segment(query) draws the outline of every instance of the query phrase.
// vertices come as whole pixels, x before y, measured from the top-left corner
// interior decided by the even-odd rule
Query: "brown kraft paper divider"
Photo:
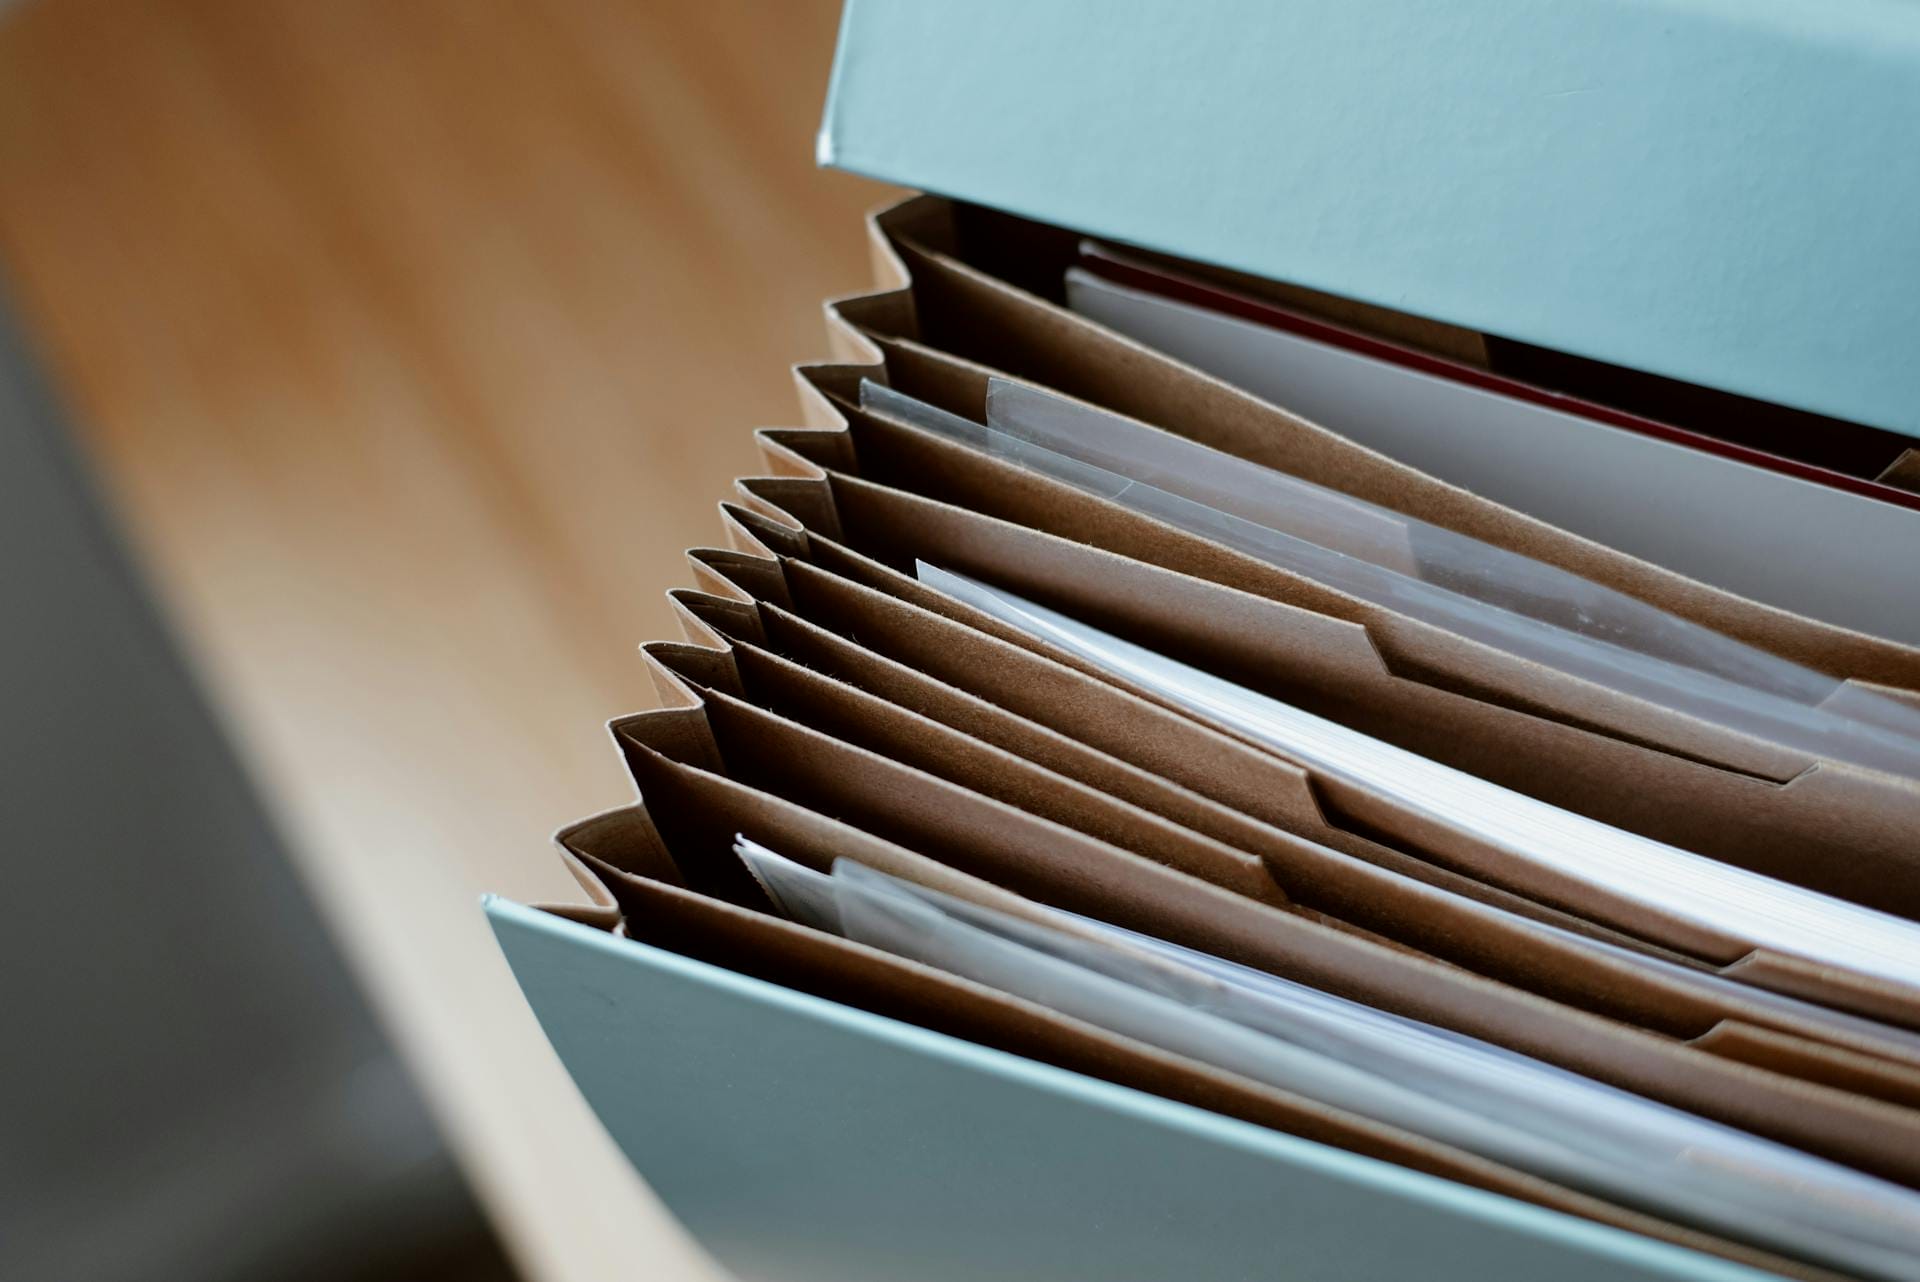
[[[1786,1031],[1729,1020],[1692,1044],[1714,1053],[1812,1081],[1820,1081],[1858,1095],[1878,1099],[1910,1109],[1920,1108],[1920,1071],[1910,1063],[1893,1063],[1884,1058],[1810,1040]]]
[[[1658,823],[1621,823],[1686,847],[1727,846],[1728,831],[1747,837],[1738,863],[1801,881],[1826,880],[1881,908],[1911,897],[1905,834],[1850,800],[1858,777],[1821,767],[1784,788],[1419,684],[1395,685],[1381,699],[1384,669],[1340,641],[1359,627],[836,471],[804,478],[740,482],[748,507],[829,540],[884,550],[896,565],[917,557],[988,578],[1210,669],[1261,685],[1284,673],[1295,691],[1325,692],[1325,699],[1304,700],[1314,711],[1384,737],[1481,775],[1610,822],[1651,813]],[[1452,859],[1477,858],[1465,870],[1629,932],[1723,964],[1739,962],[1750,981],[1905,1025],[1920,1017],[1914,994],[1901,988],[1827,973],[1753,952],[1749,942],[1702,930],[1639,902],[1548,877],[1529,863],[1484,848],[1462,849],[1442,828],[1401,812],[1393,822],[1421,829],[1412,846]],[[1373,823],[1380,800],[1352,788],[1340,800],[1347,812]],[[1810,801],[1783,815],[1763,808],[1766,800],[1796,788]],[[1722,825],[1711,844],[1675,839],[1701,831],[1704,819]],[[1835,844],[1836,833],[1863,834],[1869,841]],[[1877,883],[1862,874],[1867,866],[1883,873]]]
[[[806,373],[843,413],[855,443],[851,450],[828,445],[813,433],[766,435],[822,467],[843,471],[1190,573],[1364,628],[1366,646],[1394,678],[1451,690],[1778,783],[1794,779],[1816,763],[1813,756],[1687,716],[1499,652],[1485,645],[1368,603],[1060,482],[852,404],[854,371],[835,366]],[[893,386],[946,408],[945,399],[921,388],[912,368],[943,358],[928,352],[909,362],[910,347],[883,342]],[[982,384],[971,400],[984,399],[985,374],[972,375]],[[960,407],[953,411],[977,419],[980,410]]]
[[[991,221],[997,231],[1019,222],[924,196],[907,199],[869,219],[879,295],[828,304],[829,340],[836,360],[846,364],[878,364],[880,353],[861,328],[874,328],[913,339],[1310,480],[1563,568],[1835,677],[1920,692],[1920,650],[1798,616],[1686,578],[1529,517],[1406,466],[1122,336],[973,265],[986,241],[971,241],[955,222]],[[1000,272],[1053,280],[1064,269],[1074,239],[1046,228],[993,266]]]
[[[862,372],[886,380],[882,358],[902,345],[877,341],[869,330],[917,338],[970,339],[968,356],[991,356],[989,363],[1164,427],[1172,415],[1181,431],[1207,443],[1569,569],[1787,658],[1911,702],[1920,699],[1920,651],[1790,614],[1686,579],[1506,509],[1392,461],[987,275],[953,256],[955,211],[944,201],[922,196],[872,219],[873,255],[886,291],[828,304],[829,339],[841,360],[865,368],[840,372],[842,392]],[[803,369],[798,375],[804,418],[814,428],[844,429],[844,415],[811,381],[820,371]],[[1717,819],[1694,823],[1680,843],[1724,859],[1736,856],[1747,840],[1723,838]],[[1834,786],[1835,811],[1874,806],[1875,789],[1801,781],[1796,784],[1807,795]],[[944,360],[950,395],[979,386],[979,370],[929,352],[929,359]],[[1910,865],[1899,870],[1900,899],[1920,903],[1920,878]],[[1657,824],[1663,801],[1626,809],[1629,818]],[[804,476],[805,462],[768,450],[779,472]],[[1035,243],[1071,246],[1072,237],[1040,228]],[[1837,862],[1810,856],[1804,862],[1816,872]],[[962,209],[967,216],[1019,222]],[[1846,772],[1829,764],[1814,776]],[[1902,832],[1900,847],[1911,853],[1912,840]],[[1802,794],[1782,789],[1796,806]]]
[[[740,830],[823,872],[835,854],[846,854],[892,874],[1004,909],[1012,906],[986,886],[848,826],[717,777],[668,766],[649,780],[657,805],[707,815],[709,837],[668,843],[640,805],[573,824],[556,838],[564,858],[635,939],[742,973],[895,1019],[1283,1132],[1810,1282],[1833,1282],[1839,1275],[1619,1206],[1437,1142],[1166,1052],[959,978],[770,915],[749,906],[687,890],[686,882],[721,880],[710,874],[682,875],[681,867],[731,860],[731,834]]]
[[[1755,734],[1736,732],[1630,697],[1602,691],[1562,674],[1531,672],[1525,663],[1458,643],[1451,658],[1432,636],[1379,606],[1356,611],[1350,599],[1315,585],[1322,598],[1347,602],[1338,615],[1373,622],[1370,634],[1389,667],[1406,680],[1419,680],[1549,715],[1730,769],[1778,780],[1790,779],[1817,759],[1803,751],[1789,750]],[[816,428],[837,425],[837,420],[889,422],[885,413],[862,411],[858,405],[860,379],[880,375],[899,391],[975,422],[984,422],[988,381],[1005,373],[879,330],[863,330],[885,366],[810,366],[798,370],[806,420]],[[1821,706],[1878,722],[1870,695],[1920,708],[1920,693],[1855,679],[1842,681]],[[1166,430],[1151,424],[1140,424],[1151,432]]]
[[[1901,1182],[1920,1183],[1920,1114],[1699,1051],[1259,903],[749,705],[713,689],[697,690],[656,660],[649,662],[671,710],[616,720],[613,729],[644,796],[649,772],[663,753],[682,754],[754,787],[846,822],[1032,899],[1228,957],[1384,1009],[1476,1036],[1668,1103]],[[662,825],[699,821],[679,810],[655,814]],[[716,888],[725,897],[748,895],[738,886]]]
[[[1263,902],[1285,905],[1286,898],[1260,859],[937,723],[795,665],[765,651],[744,647],[720,650],[653,642],[645,652],[660,668],[705,691],[725,695],[896,761],[947,779],[972,791]]]
[[[1172,809],[1168,817],[1263,859],[1292,904],[1521,988],[1609,1017],[1683,1039],[1709,1037],[1724,1021],[1738,1021],[1920,1068],[1920,1038],[1817,1007],[1793,1006],[1689,973],[1672,974],[1558,934],[1472,898],[1411,879],[1378,863],[1432,871],[1419,861],[1376,847],[1365,860],[1267,824],[1089,746],[1163,743],[1185,727],[1156,706],[1139,703],[1124,692],[881,594],[793,561],[784,568],[797,587],[778,594],[799,604],[824,598],[866,608],[838,615],[844,632],[881,644],[887,636],[918,631],[921,642],[909,656],[944,663],[947,676],[992,676],[1043,699],[1043,708],[1065,715],[1080,737],[1071,739],[772,605],[682,591],[673,595],[690,643],[733,649],[737,662],[772,649],[818,672],[822,690],[844,683],[848,695],[869,694],[1032,760],[1037,757],[1088,786],[1123,791],[1148,808]],[[1259,775],[1278,761],[1224,739],[1207,756],[1217,769]],[[774,563],[734,557],[728,568],[746,581],[766,584]],[[1315,836],[1346,836],[1321,828]]]
[[[1119,598],[1123,628],[1151,643],[1155,634],[1180,638],[1192,617],[1213,614],[1219,633],[1235,645],[1219,668],[1257,668],[1272,659],[1272,637],[1293,621],[1270,602],[1046,536],[845,479],[842,494],[888,497],[921,506],[915,520],[891,531],[882,541],[897,556],[927,524],[925,513],[985,525],[1018,548],[997,558],[1022,572],[1012,585],[1042,598],[1058,594],[1054,584],[1098,587]],[[828,486],[794,479],[780,482],[781,507],[763,500],[757,510],[723,507],[730,537],[740,550],[771,556],[771,548],[828,562],[836,572],[1081,671],[1089,666],[836,541],[841,524]],[[1475,710],[1500,722],[1511,755],[1530,758],[1554,751],[1592,754],[1592,772],[1615,774],[1662,796],[1685,795],[1689,783],[1706,790],[1691,803],[1745,832],[1753,823],[1741,808],[1758,800],[1722,772],[1507,711],[1473,704]],[[1308,781],[1296,768],[1297,786],[1270,781],[1267,795],[1298,800],[1275,815],[1257,793],[1243,791],[1234,802],[1295,832],[1294,820],[1317,807],[1337,813],[1342,828],[1393,834],[1396,846],[1468,867],[1487,854],[1361,788],[1330,780]],[[1834,975],[1790,959],[1750,950],[1723,969],[1732,978],[1907,1027],[1920,1023],[1920,1007],[1903,988]],[[1651,914],[1615,920],[1640,924],[1639,936],[1672,941],[1665,920]],[[948,547],[947,562],[958,569],[978,569],[972,553]],[[1149,585],[1112,593],[1128,577],[1144,577]],[[742,482],[743,496],[756,497],[757,484]],[[1044,562],[1052,577],[1033,578]],[[1595,918],[1575,904],[1578,918]],[[1728,959],[1725,940],[1718,960]]]
[[[1408,620],[1346,619],[1328,609],[1333,595],[1254,560],[1077,490],[919,430],[849,410],[845,435],[823,432],[763,433],[767,456],[789,455],[836,476],[864,480],[1186,574],[1349,626],[1316,628],[1277,612],[1320,663],[1272,692],[1502,784],[1702,853],[1905,915],[1920,915],[1920,854],[1912,835],[1920,826],[1920,782],[1805,756],[1667,712],[1649,718],[1647,705],[1509,659],[1495,672],[1484,646],[1454,641],[1436,651],[1428,644],[1443,633]],[[1542,761],[1508,752],[1507,719],[1491,715],[1498,710],[1563,724],[1640,748],[1652,767],[1673,759],[1710,769],[1685,775],[1691,802],[1704,779],[1725,804],[1708,817],[1672,803],[1673,788],[1657,791],[1565,758]],[[1344,706],[1313,705],[1330,690],[1342,694]],[[1628,712],[1642,734],[1622,734],[1619,722]],[[1434,680],[1436,668],[1449,666],[1458,679]],[[1258,668],[1272,686],[1272,668]]]

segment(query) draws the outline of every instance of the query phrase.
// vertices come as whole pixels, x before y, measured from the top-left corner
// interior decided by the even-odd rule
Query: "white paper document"
[[[1139,646],[1004,590],[922,563],[917,568],[921,581],[1200,717],[1263,743],[1314,769],[1389,796],[1437,823],[1471,836],[1479,848],[1499,853],[1499,865],[1473,869],[1477,876],[1550,901],[1574,898],[1555,889],[1583,888],[1586,903],[1617,905],[1624,927],[1634,905],[1645,905],[1758,948],[1911,990],[1920,1003],[1920,924],[1877,911],[1682,850],[1548,804],[1425,758]]]
[[[1083,315],[1364,445],[1498,502],[1681,573],[1799,613],[1910,644],[1920,640],[1920,512],[1643,435],[1114,283],[1075,268],[1065,280],[1069,306]]]
[[[1365,602],[1630,697],[1807,754],[1815,760],[1841,761],[1909,778],[1920,778],[1920,709],[1856,689],[1834,701],[1843,683],[1565,571],[1082,403],[1004,379],[990,380],[985,426],[870,382],[862,385],[863,406],[993,454]]]

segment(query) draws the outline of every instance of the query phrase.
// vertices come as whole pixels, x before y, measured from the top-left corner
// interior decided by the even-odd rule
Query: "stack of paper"
[[[1077,236],[921,198],[879,223],[905,287],[831,309],[843,363],[801,371],[809,428],[761,432],[766,467],[722,507],[726,545],[690,553],[697,588],[673,593],[687,639],[643,647],[665,707],[612,723],[640,803],[570,826],[559,843],[596,905],[566,915],[616,933],[595,958],[651,958],[682,1028],[647,1028],[650,1046],[705,1045],[758,994],[769,1037],[832,1026],[835,1051],[775,1065],[745,1032],[681,1076],[760,1109],[806,1075],[902,1061],[877,1027],[940,1035],[946,1086],[990,1070],[975,1049],[1160,1098],[1400,1174],[1443,1216],[1525,1204],[1562,1260],[1616,1260],[1623,1234],[1789,1277],[1920,1278],[1920,654],[1900,628],[1871,633],[1776,608],[1513,510],[1290,412],[1282,379],[1263,401],[1043,297],[1095,311]],[[869,1156],[905,1147],[933,1181],[952,1155],[914,1148],[941,1104],[864,1098]],[[602,979],[582,977],[558,999],[586,1056],[613,1046]],[[1395,387],[1402,434],[1467,432],[1453,396]],[[1038,1094],[1021,1122],[1042,1146],[1112,1100],[1043,1108]],[[1885,617],[1912,615],[1920,596],[1914,565],[1887,556]],[[640,1136],[676,1104],[614,1094],[602,1111]],[[710,1195],[725,1183],[717,1157],[683,1182]],[[1112,1105],[1151,1152],[1156,1123]]]
[[[1629,1204],[1874,1275],[1897,1277],[1920,1251],[1920,1193],[1850,1171],[1470,1038],[1377,1011],[1262,972],[1094,921],[1038,910],[1037,921],[986,908],[841,859],[824,876],[742,837],[735,848],[783,913],[807,925],[945,970],[1134,1039],[1565,1182]]]

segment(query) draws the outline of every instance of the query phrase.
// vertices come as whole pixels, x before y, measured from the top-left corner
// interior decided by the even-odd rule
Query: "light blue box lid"
[[[1252,1278],[1341,1279],[1345,1282],[1481,1282],[1501,1278],[1571,1282],[1767,1282],[1771,1274],[1179,1104],[801,993],[490,897],[485,910],[518,982],[575,1083],[638,1170],[709,1251],[744,1282],[940,1282],[1024,1278],[1063,1282],[1240,1282]]]
[[[1920,9],[1910,0],[1116,0],[848,0],[820,141],[822,163],[1155,249],[1342,294],[1589,357],[1920,436]]]

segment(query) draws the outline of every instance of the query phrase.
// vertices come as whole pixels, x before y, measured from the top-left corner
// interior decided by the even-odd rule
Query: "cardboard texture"
[[[497,906],[501,941],[569,1067],[623,1144],[722,1259],[755,1273],[807,1225],[798,1276],[878,1277],[933,1252],[942,1267],[1074,1277],[1153,1276],[1129,1227],[1060,1264],[1049,1246],[949,1227],[1010,1208],[977,1167],[1007,1118],[1028,1118],[1032,1179],[1005,1184],[1053,1206],[1109,1215],[1150,1164],[1185,1162],[1189,1189],[1284,1188],[1290,1201],[1228,1230],[1150,1176],[1185,1276],[1226,1278],[1268,1246],[1356,1277],[1426,1276],[1827,1277],[1820,1269],[1650,1215],[1107,1032],[986,988],[784,920],[731,848],[740,833],[819,871],[840,856],[1004,912],[1058,907],[1149,933],[1504,1046],[1906,1185],[1920,1187],[1920,992],[1823,971],[1606,890],[1558,878],[1164,703],[913,579],[914,558],[988,579],[1424,755],[1617,826],[1894,913],[1920,915],[1920,789],[1913,781],[1807,756],[1523,663],[857,406],[862,377],[978,418],[989,373],[1050,388],[1581,574],[1847,683],[1907,700],[1920,685],[1920,652],[1741,599],[1560,531],[1425,476],[1075,317],[1031,288],[1057,277],[1071,234],[919,197],[875,219],[883,291],[828,306],[836,363],[797,372],[806,427],[761,432],[765,468],[721,507],[725,544],[689,553],[693,587],[671,594],[686,640],[642,647],[663,706],[611,723],[640,802],[564,829],[558,843],[590,901],[543,918]],[[870,1216],[780,1186],[754,1163],[782,1137],[869,1169],[825,1176]],[[1395,1216],[1391,1247],[1356,1245],[1355,1218]],[[621,1023],[676,1020],[666,1048]],[[617,1047],[646,1058],[632,1082],[607,1061]],[[1076,1164],[1093,1151],[1143,1154],[1100,1169]],[[837,1130],[808,1129],[800,1115],[825,1109]],[[727,1094],[696,1080],[722,1065]],[[930,1179],[927,1159],[967,1174]],[[981,1129],[948,1127],[957,1108]]]
[[[1687,967],[1661,966],[1601,945],[1619,937],[1462,878],[1436,874],[1432,866],[1325,823],[1321,815],[1303,824],[1311,841],[1181,789],[1170,798],[1180,817],[1213,827],[1223,843],[1260,857],[1283,896],[1282,906],[1420,951],[1557,1000],[1717,1050],[1722,1023],[1761,1026],[1838,1048],[1850,1047],[1896,1064],[1920,1065],[1920,1038],[1813,1006],[1720,982]],[[911,703],[928,718],[1026,756],[1020,744],[1063,757],[1066,771],[1120,777],[1122,789],[1140,780],[1165,782],[1089,745],[1104,739],[1126,753],[1134,744],[1163,742],[1160,729],[1182,729],[1182,720],[1065,668],[1046,674],[1050,660],[1010,648],[889,597],[828,576],[801,562],[788,562],[787,574],[812,586],[793,592],[795,600],[840,592],[859,609],[840,616],[842,628],[871,642],[902,626],[919,628],[929,640],[923,653],[947,658],[960,682],[985,674],[1015,675],[1015,689],[1065,683],[1080,687],[1052,698],[1050,709],[1091,703],[1084,739],[1069,739],[768,604],[740,612],[728,598],[678,593],[689,640],[712,647],[731,646],[736,659],[759,653],[759,638],[788,638],[787,652],[804,655],[810,667],[839,679],[838,695],[852,703],[863,690],[885,689],[903,709]],[[1233,774],[1273,775],[1277,760],[1228,739],[1197,757]],[[936,749],[932,772],[958,777]],[[1253,897],[1266,898],[1274,888],[1262,885]]]

